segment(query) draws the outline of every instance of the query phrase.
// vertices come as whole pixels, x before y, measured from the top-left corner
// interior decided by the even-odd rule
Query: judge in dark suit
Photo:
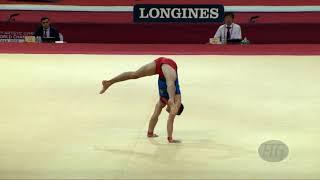
[[[40,36],[42,38],[47,38],[51,37],[55,38],[55,41],[59,41],[61,40],[60,38],[59,31],[56,29],[50,26],[50,21],[48,17],[44,17],[42,18],[41,19],[41,26],[34,32],[34,36]]]

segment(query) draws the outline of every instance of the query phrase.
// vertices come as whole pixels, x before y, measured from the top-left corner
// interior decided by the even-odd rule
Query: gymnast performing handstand
[[[149,122],[149,126],[147,134],[147,137],[151,138],[154,137],[158,137],[158,135],[154,134],[154,129],[158,121],[158,118],[161,113],[162,109],[167,106],[166,110],[169,114],[167,124],[167,138],[170,143],[176,143],[180,141],[173,139],[173,126],[174,120],[176,115],[181,115],[184,109],[184,107],[181,101],[181,95],[178,78],[177,69],[177,65],[172,59],[161,57],[152,62],[143,66],[136,71],[125,72],[109,80],[102,80],[102,89],[100,92],[102,95],[112,84],[128,80],[141,78],[158,74],[159,75],[158,84],[160,98],[155,107],[154,112]]]

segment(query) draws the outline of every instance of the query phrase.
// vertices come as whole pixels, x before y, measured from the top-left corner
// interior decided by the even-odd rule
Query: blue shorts
[[[163,98],[167,100],[169,99],[169,95],[167,91],[167,87],[166,80],[165,78],[160,78],[159,76],[158,82],[158,86],[160,98]],[[174,92],[177,94],[181,94],[178,78],[177,79],[175,82],[176,91]]]

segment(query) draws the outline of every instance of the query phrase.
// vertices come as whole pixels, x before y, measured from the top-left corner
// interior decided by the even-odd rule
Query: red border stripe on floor
[[[162,44],[112,44],[55,44],[11,43],[0,43],[0,53],[31,54],[118,54],[141,55],[157,55],[161,54],[180,55],[320,55],[320,44],[299,44],[255,45],[196,45],[178,44],[174,45]]]

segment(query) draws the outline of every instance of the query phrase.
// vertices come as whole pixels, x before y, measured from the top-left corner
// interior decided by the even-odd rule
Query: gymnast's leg
[[[156,71],[156,64],[155,62],[151,62],[151,63],[145,65],[140,68],[136,71],[125,72],[109,80],[103,80],[102,82],[102,86],[103,86],[100,92],[100,94],[103,94],[109,87],[115,83],[133,79],[137,79],[143,77],[154,75],[155,75]]]

